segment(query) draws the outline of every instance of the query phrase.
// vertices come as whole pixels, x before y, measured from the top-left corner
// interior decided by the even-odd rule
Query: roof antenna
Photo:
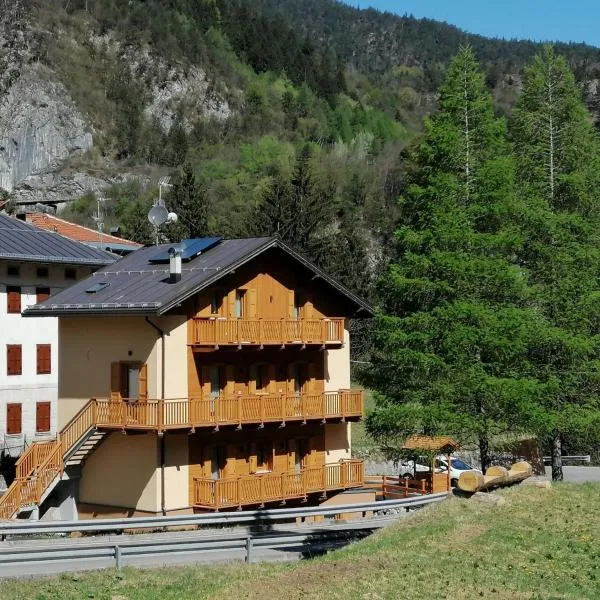
[[[155,245],[159,245],[159,230],[160,226],[167,222],[170,223],[176,223],[178,218],[176,214],[172,212],[168,212],[162,199],[162,187],[172,187],[169,176],[165,176],[159,180],[158,184],[159,188],[159,197],[153,204],[148,214],[148,219],[155,229]]]

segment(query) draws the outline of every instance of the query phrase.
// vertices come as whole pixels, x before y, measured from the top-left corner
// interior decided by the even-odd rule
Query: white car
[[[454,457],[450,457],[451,465],[450,476],[451,486],[456,487],[460,474],[466,471],[473,471],[481,473],[479,469],[474,468],[460,459]],[[415,466],[414,461],[405,461],[400,463],[400,477],[405,478],[412,478],[415,470],[418,472],[424,472],[429,471],[429,466],[417,462]],[[439,473],[447,471],[448,467],[448,456],[440,455],[435,458],[435,471]]]

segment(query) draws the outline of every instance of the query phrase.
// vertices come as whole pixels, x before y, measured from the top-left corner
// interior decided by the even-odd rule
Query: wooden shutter
[[[22,375],[22,349],[21,345],[7,345],[7,375]]]
[[[305,392],[311,394],[316,393],[316,366],[314,362],[310,362],[306,367],[307,371],[307,375],[306,382],[305,386],[306,388]]]
[[[288,318],[292,319],[293,317],[294,319],[295,307],[295,291],[291,290],[288,290]]]
[[[22,405],[19,403],[7,403],[7,434],[11,435],[20,434],[22,430]]]
[[[111,400],[121,400],[121,363],[117,362],[113,362],[111,365]]]
[[[39,433],[49,432],[51,427],[50,428],[51,418],[51,402],[36,402],[36,432]]]
[[[7,312],[10,314],[21,314],[21,287],[9,286],[7,289]]]
[[[234,289],[227,295],[228,307],[228,313],[227,317],[232,318],[236,317],[236,290]]]
[[[139,379],[138,377],[139,385],[139,400],[148,400],[148,383],[147,368],[147,364],[142,364],[139,369]]]
[[[51,374],[51,345],[47,344],[37,344],[36,349],[37,374]]]
[[[256,307],[256,290],[249,289],[246,293],[244,300],[246,301],[246,305],[247,309],[244,315],[250,319],[254,319],[258,313]]]
[[[226,396],[233,396],[235,392],[235,369],[233,364],[227,364],[224,369],[225,373],[225,385],[222,387]]]
[[[313,319],[314,317],[314,310],[313,303],[307,300],[304,304],[303,311],[303,315],[305,319]]]
[[[210,366],[204,365],[201,369],[201,377],[202,379],[201,384],[202,396],[205,398],[210,398],[211,394],[211,373]]]
[[[36,303],[40,303],[48,299],[50,295],[50,288],[36,288]]]

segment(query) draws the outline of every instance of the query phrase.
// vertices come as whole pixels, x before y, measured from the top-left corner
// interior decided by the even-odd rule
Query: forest
[[[450,433],[477,444],[485,467],[491,439],[512,432],[534,433],[554,455],[554,475],[559,479],[561,450],[583,451],[597,444],[599,367],[598,360],[599,291],[600,147],[595,122],[600,50],[582,45],[543,46],[527,41],[490,40],[432,21],[359,10],[328,0],[165,0],[72,0],[68,3],[55,1],[31,5],[42,28],[63,30],[36,58],[60,73],[68,90],[94,126],[95,155],[88,159],[132,169],[150,167],[171,176],[172,187],[164,199],[180,220],[159,232],[165,242],[210,234],[230,236],[277,235],[374,304],[378,314],[371,327],[357,330],[355,378],[376,391],[377,405],[366,426],[391,459],[400,438],[411,431]],[[212,89],[228,102],[231,112],[225,119],[197,116],[182,102],[169,128],[147,114],[154,71],[166,64],[188,71],[201,66]],[[106,226],[119,224],[126,237],[151,244],[155,236],[146,217],[157,187],[133,180],[107,189],[103,209]],[[89,193],[66,208],[65,216],[91,226],[97,198]],[[145,49],[149,60],[132,71],[128,50]]]

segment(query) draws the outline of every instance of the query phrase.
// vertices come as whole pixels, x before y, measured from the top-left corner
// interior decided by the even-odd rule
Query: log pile
[[[512,465],[510,470],[500,466],[493,466],[489,468],[484,475],[474,471],[468,471],[461,474],[458,481],[458,487],[461,491],[473,493],[513,484],[524,480],[532,475],[532,466],[523,460]]]

